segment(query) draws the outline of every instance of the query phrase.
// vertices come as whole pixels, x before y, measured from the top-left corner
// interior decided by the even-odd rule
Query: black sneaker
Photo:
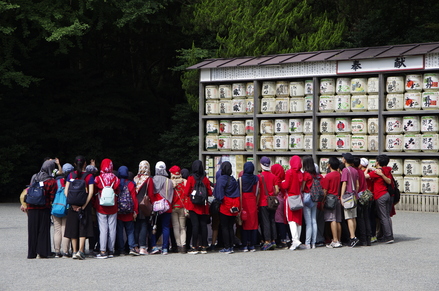
[[[359,240],[357,237],[353,237],[355,238],[350,239],[350,247],[352,247],[352,248],[356,246],[358,244]]]

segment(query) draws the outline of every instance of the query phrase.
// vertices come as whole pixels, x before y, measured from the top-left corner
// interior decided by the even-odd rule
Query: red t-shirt
[[[268,206],[268,195],[272,197],[275,193],[275,186],[277,182],[277,176],[270,172],[264,171],[262,173],[258,175],[259,179],[260,196],[259,203],[258,207],[267,206]],[[265,176],[264,177],[264,181],[265,181],[268,194],[266,193],[264,184],[263,184],[261,175]]]
[[[195,179],[192,175],[188,177],[184,193],[184,196],[187,197],[187,209],[194,212],[199,215],[208,215],[209,213],[209,206],[208,204],[204,205],[200,205],[194,204],[191,202],[190,195],[195,187],[196,181]],[[205,176],[202,181],[206,187],[207,189],[208,196],[212,196],[212,190],[210,186],[210,182],[208,178]]]
[[[339,196],[340,189],[341,175],[338,171],[332,171],[326,175],[324,179],[323,178],[321,182],[322,188],[327,190],[327,194],[332,194],[338,196]]]
[[[382,177],[378,175],[375,171],[373,171],[369,173],[370,177],[373,181],[373,190],[374,200],[378,199],[387,193],[387,184]],[[382,171],[386,177],[391,178],[392,176],[391,171],[391,167],[381,167]]]
[[[359,183],[359,193],[365,191],[368,187],[364,173],[362,169],[357,168]]]

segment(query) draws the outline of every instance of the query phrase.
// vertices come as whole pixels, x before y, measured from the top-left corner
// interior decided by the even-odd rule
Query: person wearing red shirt
[[[180,253],[186,253],[186,218],[188,214],[186,207],[187,199],[184,195],[185,185],[186,180],[182,178],[181,171],[180,167],[175,165],[168,170],[171,174],[171,180],[173,184],[174,190],[172,205],[172,224],[177,246]]]
[[[357,205],[357,222],[360,244],[364,246],[371,246],[371,232],[369,211],[370,211],[369,203],[363,205],[359,202]],[[359,182],[358,199],[364,192],[368,187],[363,169],[361,167],[361,159],[358,157],[354,157],[354,168],[358,170]]]

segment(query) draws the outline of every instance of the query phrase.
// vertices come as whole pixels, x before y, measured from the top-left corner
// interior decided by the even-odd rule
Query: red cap
[[[174,175],[180,175],[180,167],[179,167],[175,165],[173,166],[169,169],[170,170],[168,171]]]

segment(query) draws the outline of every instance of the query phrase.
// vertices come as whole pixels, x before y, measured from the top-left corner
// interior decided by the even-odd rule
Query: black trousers
[[[28,259],[36,258],[38,253],[42,258],[47,258],[51,253],[50,230],[50,221],[51,209],[29,209],[28,212]]]
[[[193,211],[189,211],[191,223],[192,225],[192,245],[195,249],[196,248],[200,246],[207,247],[208,245],[207,238],[208,234],[207,229],[207,224],[209,217],[208,215],[199,215]],[[201,245],[198,241],[198,237],[200,231],[201,233]]]
[[[262,206],[260,207],[259,208],[259,222],[263,235],[264,241],[270,241],[268,242],[274,241],[277,237],[276,225],[274,215],[275,217],[275,211],[270,211],[267,206]]]
[[[236,220],[236,216],[230,216],[220,213],[220,220],[221,228],[223,236],[224,247],[227,248],[232,248],[234,244],[234,237],[235,239],[234,230],[234,224]]]

